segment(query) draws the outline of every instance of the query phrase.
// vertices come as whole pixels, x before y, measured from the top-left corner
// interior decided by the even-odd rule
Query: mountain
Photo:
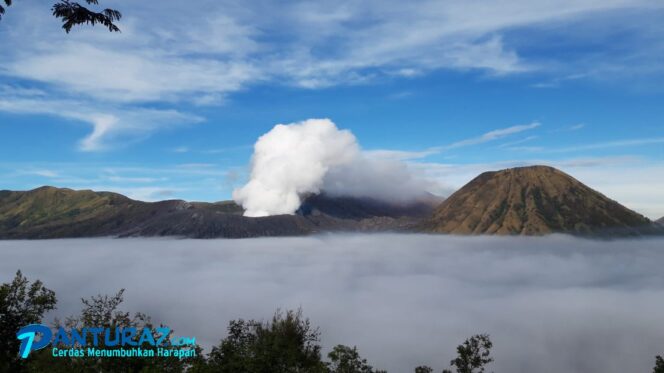
[[[438,201],[433,197],[426,196],[421,200],[405,204],[391,204],[375,200],[344,197],[331,197],[324,194],[311,196],[305,200],[297,214],[252,218],[242,216],[243,209],[232,201],[210,203],[170,200],[151,203],[133,200],[117,193],[43,187],[28,191],[0,191],[0,239],[118,236],[177,236],[203,238],[226,237],[230,238],[303,235],[324,231],[371,231],[411,229],[420,220],[430,215]]]
[[[661,218],[656,221],[659,224],[664,226],[664,217]]]
[[[442,233],[461,234],[540,235],[558,232],[583,235],[590,234],[637,234],[654,226],[648,219],[599,193],[559,170],[545,166],[532,166],[483,173],[446,199],[435,211],[432,217],[421,226],[424,231]]]
[[[437,196],[425,195],[415,201],[390,203],[369,198],[338,197],[323,193],[307,196],[295,214],[255,218],[243,216],[243,208],[231,201],[212,203],[171,200],[152,202],[137,201],[116,193],[43,187],[28,191],[0,191],[0,239],[24,239],[82,237],[176,236],[198,238],[236,238],[270,236],[293,236],[332,231],[417,231],[458,234],[540,235],[559,232],[580,235],[600,235],[662,233],[664,228],[597,192],[561,171],[545,166],[533,166],[483,173],[442,202]]]
[[[296,213],[303,216],[320,215],[327,215],[335,218],[360,220],[383,216],[394,217],[426,218],[433,212],[433,208],[442,202],[443,199],[434,195],[426,193],[417,199],[406,202],[401,202],[387,203],[383,201],[375,199],[340,196],[330,196],[324,193],[312,195],[305,199]]]

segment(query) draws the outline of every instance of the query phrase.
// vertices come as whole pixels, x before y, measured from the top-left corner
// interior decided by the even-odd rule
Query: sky
[[[209,201],[225,200],[247,181],[253,144],[276,125],[324,117],[354,134],[363,152],[373,157],[395,159],[435,182],[434,193],[446,195],[484,171],[529,164],[549,164],[651,218],[664,216],[664,32],[662,1],[621,0],[404,1],[198,1],[194,4],[180,1],[140,2],[119,0],[101,2],[122,12],[121,34],[83,25],[67,35],[51,15],[48,2],[15,1],[0,21],[0,189],[26,190],[43,185],[119,192],[140,200],[181,199]]]
[[[144,239],[79,239],[0,241],[0,282],[10,282],[19,267],[29,280],[41,279],[46,287],[55,291],[58,300],[57,309],[45,315],[44,322],[80,314],[81,300],[98,294],[112,295],[125,287],[123,312],[142,312],[152,317],[154,322],[173,328],[175,336],[193,336],[207,351],[224,337],[229,320],[241,318],[267,321],[276,309],[301,309],[320,332],[324,355],[337,343],[358,347],[360,355],[376,368],[394,372],[412,372],[415,366],[427,364],[437,372],[448,367],[457,345],[476,333],[488,333],[492,337],[494,362],[486,368],[488,372],[597,373],[651,372],[664,344],[664,273],[660,267],[664,259],[663,238],[601,241],[554,235],[543,237],[460,237],[437,235],[374,234],[350,235],[337,234],[305,237],[220,240]]]

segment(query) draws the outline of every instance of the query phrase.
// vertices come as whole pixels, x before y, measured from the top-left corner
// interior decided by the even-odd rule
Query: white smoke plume
[[[279,124],[258,139],[255,145],[251,163],[250,179],[247,184],[233,192],[233,199],[245,208],[245,215],[254,217],[284,214],[293,214],[300,206],[303,196],[324,191],[332,195],[341,196],[368,197],[399,202],[411,199],[422,195],[429,185],[426,181],[414,174],[406,164],[396,160],[380,159],[368,156],[363,153],[354,135],[349,130],[340,130],[330,119],[310,119],[292,124]]]

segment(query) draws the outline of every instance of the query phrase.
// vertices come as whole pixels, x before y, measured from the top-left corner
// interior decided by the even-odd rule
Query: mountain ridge
[[[435,206],[426,201],[418,201],[402,206],[379,202],[375,200],[347,197],[311,196],[305,200],[297,214],[253,218],[242,216],[243,209],[232,201],[208,202],[189,202],[181,200],[169,200],[154,202],[137,201],[113,192],[98,192],[46,186],[27,191],[0,191],[0,239],[29,239],[113,236],[123,237],[140,236],[179,236],[197,238],[244,238],[248,237],[305,235],[325,231],[375,231],[408,229],[431,212]]]
[[[614,201],[561,171],[547,166],[529,166],[482,173],[444,200],[430,194],[409,202],[387,202],[369,198],[331,196],[325,193],[307,196],[295,214],[263,217],[245,217],[243,208],[232,201],[208,202],[189,202],[181,200],[150,202],[137,201],[117,193],[66,189],[46,186],[27,191],[0,191],[0,239],[33,239],[79,237],[100,237],[173,236],[197,238],[239,238],[273,236],[295,236],[326,232],[360,231],[365,232],[398,231],[472,235],[485,234],[510,235],[543,235],[553,233],[563,233],[576,235],[617,236],[663,233],[662,218],[656,223]]]

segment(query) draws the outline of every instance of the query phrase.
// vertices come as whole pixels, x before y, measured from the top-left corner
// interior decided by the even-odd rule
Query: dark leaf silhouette
[[[106,9],[101,12],[95,12],[90,10],[76,2],[71,2],[67,0],[63,0],[55,4],[52,9],[53,15],[57,18],[61,18],[63,23],[63,28],[68,34],[74,25],[87,24],[94,25],[101,24],[109,29],[110,32],[119,32],[120,30],[113,22],[120,20],[122,16],[119,11],[111,9]],[[98,0],[85,0],[89,4],[98,5]]]
[[[114,22],[119,21],[123,15],[119,11],[112,9],[105,9],[100,12],[96,12],[76,2],[66,0],[62,0],[53,5],[52,10],[54,16],[61,19],[63,23],[63,28],[68,34],[75,25],[88,24],[93,25],[100,24],[108,28],[110,32],[120,32],[120,28],[116,26]],[[6,11],[6,7],[12,6],[12,0],[0,0],[4,2],[5,6],[0,4],[0,21]],[[84,0],[88,5],[99,5],[99,0]]]
[[[16,337],[17,330],[26,325],[40,323],[44,314],[57,306],[55,292],[45,287],[41,281],[37,280],[31,283],[19,270],[12,282],[0,284],[0,372],[18,372],[24,368],[25,363],[24,359],[19,359],[18,354],[20,342]]]
[[[488,334],[480,334],[471,337],[457,347],[457,357],[451,361],[451,365],[456,368],[456,373],[481,373],[485,372],[485,366],[493,361],[493,359],[490,355],[490,351],[493,346]],[[443,373],[451,373],[451,370],[444,370]]]
[[[660,356],[656,356],[656,364],[654,368],[653,369],[653,373],[664,373],[664,359]]]

